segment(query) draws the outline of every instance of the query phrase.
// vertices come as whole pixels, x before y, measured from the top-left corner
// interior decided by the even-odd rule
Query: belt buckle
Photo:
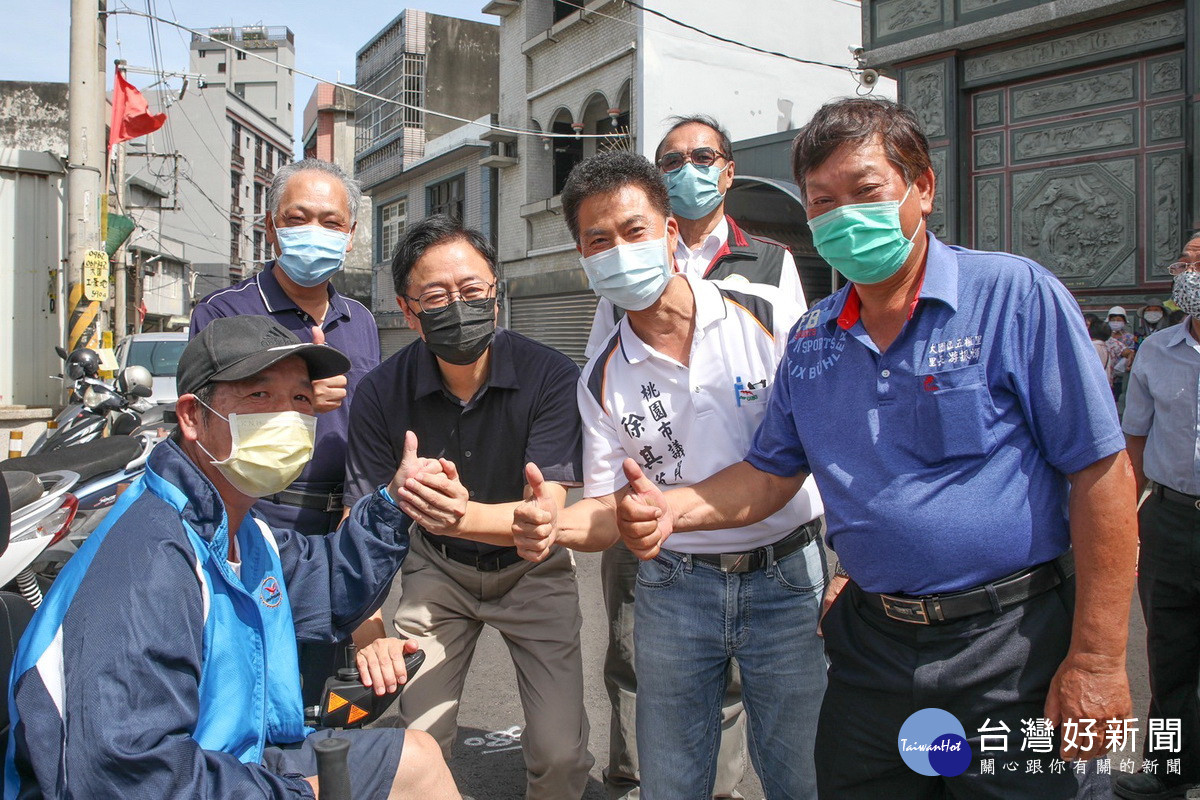
[[[750,552],[735,554],[721,554],[719,568],[726,573],[742,573],[751,571],[752,567],[751,561],[754,554]]]
[[[882,602],[885,615],[894,620],[914,624],[927,625],[931,624],[929,616],[923,600],[910,599],[881,594],[879,596]]]

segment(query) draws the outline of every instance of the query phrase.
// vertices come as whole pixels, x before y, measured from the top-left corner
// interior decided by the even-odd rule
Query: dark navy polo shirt
[[[328,344],[345,354],[351,360],[351,370],[348,374],[347,397],[340,408],[317,415],[316,439],[313,459],[292,485],[292,489],[319,492],[334,491],[344,480],[347,430],[351,403],[358,384],[380,362],[380,347],[377,327],[371,312],[360,303],[339,293],[329,283],[329,308],[322,326]],[[198,303],[192,312],[189,336],[193,337],[215,318],[249,314],[269,316],[292,332],[303,342],[312,342],[313,319],[296,305],[278,282],[271,262],[259,273],[230,287],[213,292]],[[317,515],[301,513],[300,509],[260,500],[255,507],[273,524],[289,528],[306,528],[298,520],[307,519],[318,525]],[[341,508],[333,515],[319,515],[340,520]],[[310,534],[332,530],[328,527],[324,530],[302,530]]]
[[[582,431],[576,396],[579,369],[567,356],[520,334],[501,328],[493,339],[489,377],[474,398],[465,404],[444,387],[435,357],[422,340],[417,340],[385,361],[361,382],[351,408],[345,494],[346,505],[392,480],[401,460],[406,430],[415,431],[420,457],[445,457],[456,464],[462,482],[475,502],[502,503],[522,500],[525,486],[524,467],[528,461],[537,464],[548,481],[577,485],[581,479]],[[453,537],[428,537],[456,548],[488,553],[505,549]]]
[[[1110,391],[1074,298],[1047,269],[1016,255],[972,251],[945,245],[930,235],[925,276],[909,320],[887,351],[881,354],[860,321],[858,296],[851,284],[813,307],[792,330],[770,403],[747,460],[761,470],[782,476],[811,471],[825,503],[830,543],[854,580],[868,591],[919,595],[967,589],[1056,557],[1069,547],[1067,476],[1125,447]]]

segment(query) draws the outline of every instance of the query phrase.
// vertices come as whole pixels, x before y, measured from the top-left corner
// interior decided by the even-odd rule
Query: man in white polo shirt
[[[535,497],[517,509],[513,530],[520,552],[533,561],[544,557],[554,543],[582,550],[605,549],[617,540],[614,506],[631,490],[621,463],[631,457],[660,486],[687,486],[741,460],[765,411],[790,329],[802,309],[787,298],[768,299],[763,288],[741,283],[731,285],[673,274],[670,256],[678,236],[663,183],[648,160],[632,153],[615,152],[589,158],[574,168],[563,192],[563,208],[593,290],[628,312],[581,376],[578,395],[584,426],[585,499],[560,513],[538,499],[538,470],[528,470]],[[647,798],[711,797],[715,775],[719,717],[731,657],[740,665],[745,705],[753,734],[752,758],[768,798],[815,798],[813,750],[818,709],[825,684],[825,663],[817,625],[826,569],[819,541],[822,505],[810,480],[785,508],[763,522],[741,528],[683,534],[655,558],[639,564],[636,589],[634,643],[637,678],[637,744],[641,785]]]

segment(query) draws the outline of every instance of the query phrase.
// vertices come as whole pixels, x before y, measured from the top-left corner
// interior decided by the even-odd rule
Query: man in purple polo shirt
[[[1022,257],[946,246],[925,229],[936,191],[927,141],[912,111],[887,100],[849,99],[823,106],[797,137],[792,164],[818,252],[851,282],[815,306],[793,327],[763,422],[745,459],[697,485],[662,493],[631,459],[624,464],[634,490],[618,507],[618,525],[631,551],[652,559],[672,531],[719,529],[758,521],[779,509],[812,473],[825,504],[829,544],[840,560],[822,623],[830,665],[815,749],[819,796],[845,800],[963,798],[1073,798],[1109,778],[1093,766],[1064,764],[1106,754],[1105,721],[1131,716],[1125,654],[1136,545],[1134,479],[1107,384],[1072,296],[1048,270]]]
[[[298,478],[286,490],[260,500],[254,507],[274,528],[293,529],[309,536],[327,533],[336,528],[343,514],[342,494],[350,403],[358,382],[380,363],[380,350],[377,327],[370,311],[364,305],[337,292],[330,280],[342,267],[345,254],[351,249],[361,191],[356,182],[335,164],[316,159],[305,159],[278,169],[267,192],[266,237],[277,257],[254,276],[203,298],[192,311],[190,334],[193,338],[215,318],[245,315],[269,316],[303,341],[329,344],[350,358],[351,368],[346,375],[314,382],[317,427],[313,457]],[[306,643],[302,657],[305,703],[317,702],[323,680],[337,664],[334,649]]]

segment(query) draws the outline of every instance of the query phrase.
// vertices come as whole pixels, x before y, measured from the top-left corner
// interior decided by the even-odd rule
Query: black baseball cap
[[[253,314],[215,319],[191,340],[181,355],[177,371],[177,391],[179,395],[193,394],[208,383],[235,381],[248,378],[289,357],[298,356],[307,363],[310,379],[316,380],[343,374],[350,370],[351,363],[345,355],[331,346],[301,342],[293,333],[268,317]]]

